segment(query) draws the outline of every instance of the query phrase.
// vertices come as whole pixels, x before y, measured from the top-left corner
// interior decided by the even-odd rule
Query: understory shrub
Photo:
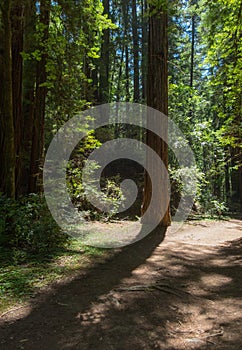
[[[175,215],[177,209],[183,192],[184,196],[192,193],[191,184],[196,184],[196,193],[194,197],[194,203],[192,208],[191,215],[195,214],[202,215],[208,215],[213,217],[226,215],[228,212],[228,208],[225,202],[215,196],[208,187],[208,183],[206,179],[205,175],[196,168],[175,168],[169,167],[169,172],[171,187],[171,199],[170,204],[171,210],[171,214]],[[186,179],[185,186],[182,180],[183,178]]]
[[[12,200],[0,194],[0,245],[28,250],[35,252],[43,252],[50,251],[58,247],[64,246],[68,241],[68,236],[61,230],[52,217],[49,211],[44,198],[42,195],[30,194],[30,195],[21,197],[17,200]]]
[[[120,187],[120,179],[118,175],[107,179],[105,177],[101,177],[100,184],[101,191],[98,190],[98,185],[95,176],[92,177],[95,172],[100,166],[94,161],[88,165],[88,170],[86,170],[86,179],[87,181],[84,187],[82,181],[83,173],[81,168],[77,168],[71,163],[68,169],[67,184],[68,190],[73,203],[77,209],[81,212],[85,219],[90,220],[102,220],[107,221],[113,218],[125,199],[124,195]],[[102,208],[102,210],[94,206],[90,202],[90,198],[94,197]],[[91,197],[87,199],[86,193]]]

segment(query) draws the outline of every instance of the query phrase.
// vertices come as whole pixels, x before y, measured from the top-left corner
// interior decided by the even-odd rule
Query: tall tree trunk
[[[122,72],[124,57],[124,43],[123,45],[121,54],[119,70],[118,75],[118,79],[117,88],[116,97],[117,95],[116,100],[118,102],[120,102],[121,89],[122,77]]]
[[[125,88],[126,102],[129,102],[130,100],[130,85],[129,81],[130,77],[129,60],[129,49],[126,43],[125,52]]]
[[[11,0],[5,0],[0,5],[1,17],[0,40],[0,78],[2,91],[0,95],[0,159],[2,171],[1,172],[1,182],[0,186],[2,191],[9,197],[14,198],[15,196],[15,157],[14,134],[13,109],[12,86],[12,60],[11,37],[12,33],[11,28],[10,14],[11,10]]]
[[[191,55],[190,72],[190,85],[191,89],[193,87],[194,71],[194,62],[195,44],[195,16],[193,13],[192,18],[192,30],[191,47]]]
[[[147,105],[154,108],[166,115],[168,115],[168,41],[167,28],[168,18],[166,9],[164,7],[163,10],[157,11],[149,17],[148,59],[147,95]],[[168,183],[164,194],[162,191],[162,181],[165,181],[165,178],[161,179],[157,174],[157,183],[151,184],[150,178],[145,171],[144,192],[142,210],[142,214],[144,214],[149,205],[152,191],[152,186],[156,186],[156,193],[160,201],[160,205],[154,208],[149,218],[147,218],[147,223],[151,223],[155,221],[160,221],[160,226],[166,226],[170,225],[170,212],[168,208],[166,211],[162,219],[161,214],[163,203],[169,203],[169,198]],[[154,150],[160,157],[167,169],[168,166],[168,146],[163,140],[153,133],[147,130],[146,140],[146,144]],[[147,159],[150,170],[155,174],[155,166],[154,159]],[[162,128],[166,128],[165,132],[167,133],[167,127],[162,120]],[[149,119],[147,124],[149,128]]]
[[[147,43],[148,39],[147,35],[148,31],[147,25],[148,26],[146,15],[147,8],[147,4],[146,0],[143,0],[142,3],[142,59],[141,64],[142,84],[142,101],[146,101],[146,97],[147,73]]]
[[[100,67],[99,96],[99,103],[108,103],[109,101],[109,57],[110,31],[109,29],[105,29],[103,33],[103,41],[101,47]],[[104,0],[103,2],[104,10],[104,14],[108,15],[109,17],[109,0]]]
[[[194,66],[195,48],[195,43],[196,25],[196,15],[193,13],[191,17],[191,24],[192,28],[191,35],[191,50],[190,69],[190,78],[189,85],[191,89],[190,92],[190,98],[192,102],[193,100],[193,93],[192,89],[194,84]],[[188,114],[190,119],[192,119],[194,112],[194,107],[192,103]],[[196,0],[192,0],[192,1],[191,5],[194,6],[196,2]]]
[[[21,170],[22,166],[21,153],[21,145],[23,137],[23,120],[22,97],[23,59],[21,54],[23,51],[23,29],[24,9],[24,5],[22,0],[14,0],[12,3],[11,15],[12,31],[12,84],[13,106],[13,114],[15,137],[16,168],[16,196],[21,194],[20,184]]]
[[[231,176],[231,168],[230,170],[231,164],[231,158],[230,154],[229,155],[225,164],[225,190],[226,196],[225,200],[227,201],[228,204],[231,200],[232,191]],[[231,148],[228,148],[227,153],[230,153],[230,149]]]
[[[129,27],[128,22],[129,10],[129,6],[128,2],[123,0],[122,3],[122,13],[124,29],[124,39],[123,37],[124,42],[125,50],[124,48],[125,58],[125,101],[128,102],[130,101],[130,71],[129,64],[130,66],[129,57],[129,48],[128,31]]]
[[[37,62],[32,59],[30,60],[24,60],[23,71],[23,117],[22,134],[21,157],[21,172],[19,181],[18,192],[21,194],[26,194],[29,192],[30,174],[31,151],[32,145],[32,138],[34,118],[34,102],[35,88],[36,70],[36,66]],[[36,11],[34,2],[31,0],[25,0],[24,19],[24,44],[23,50],[26,54],[30,54],[37,49],[37,45],[34,39],[36,32]]]
[[[137,14],[137,7],[136,0],[132,0],[132,24],[133,44],[133,58],[134,74],[133,72],[134,89],[133,98],[134,102],[139,102],[139,40],[138,33]]]
[[[47,92],[47,88],[44,84],[46,83],[47,76],[46,71],[46,67],[47,53],[45,49],[45,46],[47,42],[49,30],[50,11],[51,1],[49,0],[40,0],[40,22],[43,26],[43,34],[41,46],[41,60],[37,62],[36,77],[35,99],[34,112],[34,120],[32,138],[31,160],[30,167],[30,173],[29,192],[37,192],[41,191],[42,187],[42,172],[44,153],[44,132],[45,110],[45,105]]]

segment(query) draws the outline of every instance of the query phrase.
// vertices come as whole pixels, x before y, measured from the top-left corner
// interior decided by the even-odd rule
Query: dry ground
[[[228,349],[234,350],[242,348],[242,221],[238,220],[216,222],[203,222],[186,224],[179,232],[169,235],[169,228],[164,239],[164,232],[158,230],[138,243],[116,251],[114,255],[86,271],[82,271],[72,279],[58,284],[47,292],[43,293],[28,306],[3,316],[0,321],[0,350],[20,349],[37,350],[73,349],[88,350],[139,350],[164,349],[168,350],[213,349],[221,350]]]

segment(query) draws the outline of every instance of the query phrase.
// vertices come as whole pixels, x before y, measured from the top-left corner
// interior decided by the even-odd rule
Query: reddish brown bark
[[[158,11],[149,17],[148,59],[147,97],[147,105],[167,115],[168,115],[168,66],[167,62],[168,52],[167,23],[167,11]],[[168,208],[162,219],[159,219],[162,208],[164,202],[168,204],[169,202],[169,196],[168,185],[166,191],[162,190],[161,181],[157,173],[157,183],[151,185],[150,177],[145,172],[144,192],[142,210],[142,215],[146,211],[149,205],[151,197],[152,185],[156,186],[155,190],[160,199],[159,205],[153,209],[147,223],[151,223],[155,221],[160,221],[160,226],[166,226],[170,225],[170,212]],[[152,148],[161,158],[167,169],[168,165],[168,146],[162,139],[147,129],[146,144]],[[155,168],[154,159],[148,159],[149,164],[153,173]],[[167,127],[164,120],[161,120],[162,125],[167,137]],[[149,119],[147,125],[149,129]]]
[[[23,120],[22,97],[22,93],[23,61],[21,53],[23,52],[23,30],[24,8],[23,2],[20,0],[16,1],[13,1],[12,5],[11,14],[12,38],[12,85],[13,107],[14,132],[15,136],[16,169],[15,175],[16,189],[16,196],[21,195],[20,184],[21,170],[22,166],[21,147],[23,136],[22,129],[23,131]]]
[[[14,135],[13,110],[12,97],[12,59],[11,36],[11,23],[10,19],[11,1],[9,0],[0,4],[1,25],[0,32],[0,78],[1,84],[0,105],[0,161],[1,163],[0,190],[9,197],[14,198],[15,196],[15,158]]]

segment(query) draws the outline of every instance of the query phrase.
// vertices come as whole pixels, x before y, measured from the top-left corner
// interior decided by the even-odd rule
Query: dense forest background
[[[54,135],[63,124],[77,113],[94,105],[112,102],[136,102],[157,107],[152,101],[158,98],[151,93],[153,77],[149,74],[149,57],[148,47],[158,47],[164,38],[149,35],[153,18],[159,19],[155,26],[161,25],[168,38],[168,55],[162,50],[156,53],[157,62],[161,62],[168,82],[168,115],[175,121],[186,137],[195,155],[197,166],[194,172],[198,182],[198,191],[192,212],[197,215],[215,215],[232,214],[241,210],[242,194],[241,112],[242,52],[241,27],[241,12],[242,4],[240,0],[163,0],[84,0],[80,1],[72,0],[0,0],[0,77],[1,83],[0,106],[0,162],[1,166],[0,181],[1,200],[0,217],[0,239],[2,244],[20,245],[36,249],[49,247],[53,244],[62,243],[65,239],[51,219],[42,196],[42,175],[45,153]],[[67,172],[67,179],[73,201],[78,208],[86,212],[87,219],[100,218],[101,214],[86,202],[81,182],[81,171],[79,167],[94,148],[109,139],[116,137],[132,137],[145,141],[145,136],[143,131],[116,126],[90,134],[87,139],[76,147]],[[181,174],[188,169],[179,169],[173,154],[169,153],[169,170],[172,186],[171,211],[175,211],[181,192]],[[111,168],[106,175],[112,176],[103,185],[104,190],[119,201],[121,196],[117,178]],[[134,169],[141,189],[144,184],[142,169]],[[164,112],[166,112],[166,96],[162,95]],[[135,210],[137,216],[140,209]]]

